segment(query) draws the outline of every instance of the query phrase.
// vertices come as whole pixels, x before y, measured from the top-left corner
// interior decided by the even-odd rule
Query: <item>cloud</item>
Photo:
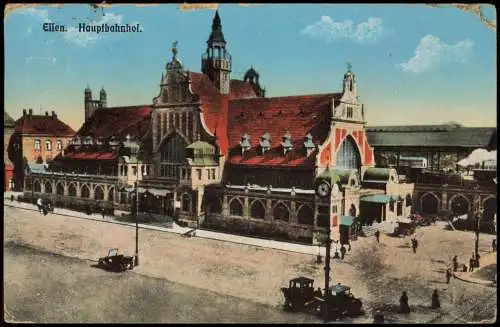
[[[385,32],[384,28],[382,25],[383,20],[380,18],[371,17],[366,21],[355,25],[352,20],[347,20],[336,22],[329,16],[322,16],[319,21],[305,27],[301,32],[301,34],[310,36],[310,37],[318,39],[323,39],[329,42],[335,40],[346,39],[358,42],[373,42],[380,38]]]
[[[418,74],[426,71],[442,62],[457,62],[462,64],[466,63],[473,53],[473,42],[469,40],[463,40],[451,45],[443,43],[438,37],[431,35],[426,35],[421,40],[415,51],[415,55],[407,61],[396,65],[404,72],[410,72]]]
[[[85,32],[80,32],[77,25],[69,27],[67,32],[63,34],[65,39],[70,42],[80,46],[86,47],[88,45],[96,43],[100,39],[106,35],[105,33]],[[123,20],[123,16],[112,13],[105,13],[100,20],[96,21],[92,21],[87,23],[89,25],[98,25],[105,24],[111,25],[118,24],[122,24]]]
[[[26,63],[29,64],[34,61],[37,60],[42,61],[46,61],[51,66],[55,66],[57,59],[56,57],[39,57],[31,56],[25,58]]]

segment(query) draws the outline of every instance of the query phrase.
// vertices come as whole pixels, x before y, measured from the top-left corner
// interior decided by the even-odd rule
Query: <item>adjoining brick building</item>
[[[65,123],[58,119],[57,115],[54,111],[50,114],[46,111],[44,115],[34,115],[32,109],[27,110],[23,108],[23,115],[15,123],[15,129],[10,141],[8,149],[9,157],[14,165],[14,177],[17,190],[22,189],[24,178],[24,171],[27,165],[38,163],[46,163],[51,161],[58,155],[62,153],[64,149],[70,142],[73,138],[75,131]]]
[[[135,210],[135,191],[140,192],[139,210],[156,214],[172,216],[192,227],[202,226],[257,235],[281,235],[287,238],[310,242],[329,227],[335,240],[348,237],[351,226],[357,220],[364,224],[405,217],[411,212],[413,184],[400,183],[395,169],[375,168],[373,151],[365,132],[365,109],[358,96],[356,77],[349,67],[344,76],[342,91],[322,94],[275,97],[266,97],[257,72],[251,67],[242,80],[231,79],[232,59],[227,49],[219,15],[216,11],[206,49],[201,58],[202,73],[187,71],[178,56],[176,42],[172,50],[173,55],[160,79],[160,91],[150,105],[106,108],[106,94],[101,92],[99,100],[93,100],[89,88],[85,90],[85,122],[64,154],[56,158],[49,172],[31,173],[25,195],[50,197],[60,204],[79,201],[126,211]]]
[[[4,111],[4,191],[12,191],[13,182],[14,164],[10,161],[8,153],[8,148],[11,137],[14,132],[15,126],[15,121]]]

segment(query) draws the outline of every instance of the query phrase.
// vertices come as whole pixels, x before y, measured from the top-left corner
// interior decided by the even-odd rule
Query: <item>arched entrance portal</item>
[[[349,134],[344,140],[341,145],[336,157],[336,169],[344,170],[353,169],[359,172],[361,164],[361,158],[357,147],[355,142]]]
[[[450,205],[450,209],[454,214],[458,216],[465,215],[469,212],[469,204],[467,200],[464,196],[460,195],[454,197],[451,202]]]
[[[494,216],[497,212],[497,205],[496,198],[490,198],[486,200],[483,205],[484,209],[483,218],[484,221],[492,221],[494,218]]]
[[[421,198],[421,209],[423,214],[436,214],[438,211],[438,201],[437,197],[433,194],[429,193],[425,193]]]

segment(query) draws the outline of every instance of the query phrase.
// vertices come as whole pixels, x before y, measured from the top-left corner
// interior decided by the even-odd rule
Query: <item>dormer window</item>
[[[261,154],[263,154],[270,149],[270,137],[269,133],[266,132],[262,137],[260,143]]]
[[[250,138],[248,134],[246,132],[241,139],[240,143],[242,154],[244,154],[244,152],[250,150],[251,146],[250,142]]]
[[[73,144],[76,145],[80,145],[81,143],[80,139],[81,138],[77,137],[73,140]]]
[[[284,155],[289,152],[293,149],[293,145],[291,141],[291,134],[287,131],[285,135],[283,137],[283,141],[281,144],[283,148],[283,153]]]
[[[84,141],[84,144],[87,145],[92,145],[93,141],[92,143],[92,138],[90,137],[86,137]]]
[[[313,142],[313,138],[311,134],[312,133],[308,133],[305,137],[304,142],[304,147],[308,156],[310,155],[315,148],[315,146]]]

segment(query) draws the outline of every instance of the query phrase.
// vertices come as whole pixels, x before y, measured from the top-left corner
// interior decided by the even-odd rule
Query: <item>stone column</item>
[[[298,223],[297,218],[296,204],[295,200],[293,200],[291,201],[290,210],[291,208],[290,217],[290,224],[292,225],[296,225]]]
[[[441,204],[441,210],[447,210],[448,208],[448,193],[445,185],[442,186]],[[451,208],[450,209],[451,211]]]
[[[267,221],[271,221],[273,220],[272,205],[272,200],[270,199],[266,199],[266,207],[265,220]]]
[[[108,185],[106,184],[104,184],[104,191],[103,189],[104,194],[103,201],[108,202],[109,198],[108,193],[109,192]]]
[[[248,196],[246,196],[244,197],[243,212],[243,217],[247,219],[250,217],[249,210],[249,200]]]
[[[81,190],[80,186],[81,188],[80,182],[77,182],[76,185],[76,194],[77,198],[80,198],[81,196]]]

